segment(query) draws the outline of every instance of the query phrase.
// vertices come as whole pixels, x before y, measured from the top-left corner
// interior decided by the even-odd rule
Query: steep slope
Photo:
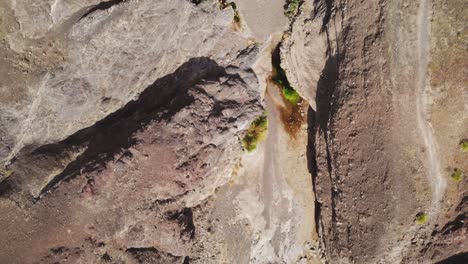
[[[298,141],[291,137],[282,123],[282,110],[287,108],[277,87],[270,80],[272,72],[272,53],[289,24],[281,1],[274,1],[269,8],[270,13],[260,16],[255,15],[263,8],[259,1],[236,1],[235,5],[222,1],[85,1],[78,3],[62,0],[34,4],[25,0],[2,3],[2,11],[8,19],[2,20],[2,63],[8,65],[1,73],[14,79],[26,78],[21,82],[4,81],[1,85],[1,141],[0,158],[2,162],[0,194],[1,246],[0,261],[10,263],[186,263],[264,263],[268,261],[305,262],[316,261],[317,238],[314,228],[313,190],[306,157],[307,123],[301,123]],[[271,125],[267,140],[250,154],[243,150],[240,139],[252,121],[266,111]],[[37,18],[36,25],[28,19],[32,16]],[[276,91],[275,103],[271,97],[272,90]]]
[[[454,167],[466,172],[466,156],[458,147],[467,130],[466,111],[461,94],[465,94],[463,78],[445,79],[445,88],[433,88],[433,55],[442,52],[464,54],[461,50],[446,51],[433,41],[444,43],[448,37],[450,45],[458,47],[465,45],[463,25],[448,18],[462,16],[452,11],[448,17],[441,15],[434,21],[431,15],[445,12],[458,5],[458,10],[463,10],[461,3],[433,3],[429,1],[406,3],[398,1],[366,1],[362,2],[342,1],[306,1],[301,8],[301,13],[294,22],[291,35],[286,41],[282,55],[289,79],[298,87],[298,91],[312,102],[311,107],[316,116],[309,121],[309,157],[316,190],[318,225],[326,258],[332,263],[366,263],[435,262],[451,255],[467,252],[466,244],[456,245],[467,236],[463,230],[464,209],[463,202],[466,196],[466,179],[457,182],[449,179]],[[451,63],[444,62],[444,72],[452,71],[454,76],[463,68],[455,58]],[[448,99],[458,106],[450,108],[454,116],[448,116]],[[440,245],[446,252],[438,252],[433,245]],[[444,234],[454,242],[444,242]],[[431,32],[431,27],[439,28],[437,33]],[[442,27],[451,29],[442,33]],[[457,157],[454,161],[447,157]]]
[[[467,257],[468,161],[465,143],[468,138],[467,64],[466,0],[372,0],[360,1],[338,0],[160,0],[88,0],[0,1],[0,263],[313,263],[464,263]]]

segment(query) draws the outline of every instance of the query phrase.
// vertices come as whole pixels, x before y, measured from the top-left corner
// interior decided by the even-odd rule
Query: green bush
[[[465,139],[461,141],[460,144],[460,148],[462,152],[468,152],[468,139]]]
[[[298,104],[301,98],[297,91],[292,87],[287,79],[285,71],[279,66],[281,65],[274,65],[274,69],[275,73],[273,80],[280,86],[283,95],[286,100],[293,105],[294,105]]]
[[[462,171],[458,168],[455,168],[454,171],[451,176],[451,179],[457,182],[461,181],[463,175]]]
[[[255,119],[247,130],[246,134],[242,140],[242,144],[245,149],[249,152],[251,152],[256,149],[258,142],[262,140],[266,137],[268,126],[267,116],[264,113],[263,115]]]
[[[235,2],[231,2],[229,3],[234,11],[238,10],[237,9],[237,6]]]
[[[237,6],[235,2],[231,2],[230,5],[231,6],[233,11],[234,11],[234,22],[238,24],[239,24],[241,20],[240,17],[239,10],[238,12]]]
[[[0,166],[0,182],[9,177],[13,174],[13,170],[11,170],[7,168],[1,168]]]
[[[301,98],[297,92],[293,89],[291,89],[291,87],[282,86],[282,93],[286,100],[292,104],[295,105],[299,102]]]
[[[422,212],[421,212],[416,215],[416,223],[421,224],[425,224],[428,220],[428,215],[426,213]]]
[[[284,13],[286,17],[291,18],[293,18],[297,13],[299,8],[300,0],[290,0],[288,4]]]
[[[240,16],[238,11],[235,11],[234,16],[234,22],[239,23],[240,23]]]

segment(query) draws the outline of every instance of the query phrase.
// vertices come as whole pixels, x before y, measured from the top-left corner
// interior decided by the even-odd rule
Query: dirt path
[[[400,1],[395,1],[393,10],[395,17],[392,26],[394,29],[393,43],[394,47],[393,54],[395,68],[409,58],[402,56],[405,48],[411,47],[417,50],[411,57],[417,60],[415,64],[408,64],[408,68],[403,70],[403,72],[396,71],[392,78],[394,83],[399,83],[399,79],[410,71],[412,67],[415,67],[416,78],[414,82],[414,95],[410,94],[404,94],[407,91],[402,91],[403,96],[413,96],[416,98],[406,101],[402,100],[398,103],[404,103],[405,110],[414,107],[416,122],[416,126],[406,129],[416,129],[418,140],[422,140],[423,145],[425,150],[422,154],[422,161],[425,165],[425,173],[431,187],[431,197],[430,208],[426,208],[425,210],[431,220],[435,219],[439,213],[446,184],[441,172],[441,163],[438,151],[438,145],[436,141],[430,121],[430,83],[428,73],[428,65],[430,57],[430,42],[431,0],[419,0],[419,6],[417,10],[417,21],[416,30],[417,38],[413,46],[413,39],[409,39],[410,35],[407,31],[404,18],[401,14],[404,10],[404,4]],[[411,242],[418,230],[421,226],[414,222],[406,231],[402,240],[397,243],[393,244],[381,263],[400,263],[405,251],[410,247]],[[414,105],[409,106],[413,101]]]
[[[321,263],[317,256],[318,239],[315,228],[314,211],[314,195],[312,185],[312,178],[308,170],[307,149],[307,122],[303,125],[297,133],[297,138],[293,140],[284,127],[281,110],[285,103],[279,88],[269,80],[272,73],[272,52],[282,38],[282,32],[272,34],[268,42],[261,51],[257,61],[253,68],[258,77],[261,92],[264,96],[264,105],[268,120],[268,132],[266,140],[259,142],[256,150],[243,156],[238,169],[231,182],[218,191],[215,206],[220,213],[216,213],[216,218],[220,220],[223,232],[222,239],[226,241],[227,248],[226,255],[227,263],[307,263],[316,264]],[[233,208],[231,214],[226,218],[226,208]]]
[[[429,42],[430,44],[430,30],[431,8],[430,0],[421,0],[418,12],[418,64],[416,90],[416,101],[417,121],[418,127],[424,142],[427,158],[428,169],[427,173],[433,190],[431,206],[429,213],[431,218],[436,216],[440,210],[440,203],[443,196],[446,184],[441,172],[441,162],[438,153],[438,146],[434,136],[433,130],[429,120],[430,116],[429,94],[430,90],[430,85],[427,72],[430,53]]]
[[[267,224],[267,228],[270,228],[270,218],[273,201],[273,197],[272,195],[273,189],[272,182],[277,180],[278,176],[277,173],[281,171],[281,168],[277,167],[281,164],[278,161],[278,152],[277,147],[279,143],[279,134],[281,131],[278,126],[280,122],[280,118],[276,107],[272,101],[271,97],[267,95],[265,98],[265,107],[268,114],[267,116],[268,120],[268,136],[265,143],[264,156],[264,165],[262,174],[263,188],[264,188],[263,193],[265,201],[265,206],[264,215]]]

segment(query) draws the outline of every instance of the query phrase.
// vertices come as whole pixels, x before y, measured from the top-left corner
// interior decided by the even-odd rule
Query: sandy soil
[[[279,32],[287,30],[289,22],[287,17],[283,16],[285,2],[282,0],[236,0],[237,7],[241,14],[241,21],[244,20],[248,31],[250,31],[254,38],[261,42],[266,41],[273,32]]]
[[[318,254],[319,243],[315,223],[314,197],[311,172],[309,173],[307,152],[309,147],[308,143],[307,102],[303,101],[300,108],[302,115],[300,120],[292,135],[290,125],[286,123],[284,114],[288,112],[289,105],[283,98],[279,88],[270,80],[272,67],[271,62],[271,55],[281,38],[281,34],[276,34],[265,47],[257,62],[255,70],[260,79],[260,89],[264,88],[265,108],[268,119],[268,134],[266,140],[260,143],[257,150],[242,157],[231,182],[227,185],[219,189],[215,197],[215,209],[211,218],[220,220],[223,237],[219,239],[225,241],[227,249],[226,254],[227,263],[321,263]],[[233,208],[233,212],[226,214],[225,208]]]
[[[427,157],[426,164],[428,164],[428,173],[432,187],[433,194],[430,212],[430,217],[435,219],[440,211],[441,202],[446,186],[446,179],[442,176],[441,169],[441,161],[439,157],[438,144],[434,138],[434,134],[431,123],[428,121],[430,117],[429,113],[431,112],[428,97],[431,91],[430,84],[428,77],[428,66],[430,55],[430,41],[429,37],[430,33],[431,5],[429,0],[421,0],[418,12],[418,72],[416,84],[416,101],[417,123],[427,151]]]

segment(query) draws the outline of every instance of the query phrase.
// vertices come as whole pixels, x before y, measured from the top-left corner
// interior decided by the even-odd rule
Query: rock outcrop
[[[248,46],[243,38],[231,28],[233,10],[220,10],[215,2],[195,5],[187,1],[136,1],[82,2],[58,1],[33,5],[17,2],[2,4],[7,15],[18,23],[5,24],[2,36],[2,51],[5,55],[5,74],[16,78],[27,77],[24,82],[2,82],[2,129],[1,158],[11,173],[1,183],[3,236],[0,260],[10,263],[45,263],[67,261],[94,263],[110,261],[116,263],[186,263],[191,257],[206,264],[209,245],[203,232],[195,231],[195,223],[207,221],[199,209],[215,191],[229,180],[234,166],[243,152],[239,138],[250,122],[263,112],[257,78],[251,69],[258,52],[258,46]],[[29,254],[19,254],[20,248],[30,248]],[[11,93],[16,89],[21,89],[21,93]],[[32,24],[31,16],[38,18]]]
[[[0,4],[0,263],[204,263],[466,263],[467,254],[467,153],[461,142],[467,139],[466,61],[466,4],[463,0],[418,1],[270,0],[157,0],[42,0],[8,0]],[[242,149],[246,131],[255,131],[253,121],[262,116],[262,136],[250,136],[251,148]]]

